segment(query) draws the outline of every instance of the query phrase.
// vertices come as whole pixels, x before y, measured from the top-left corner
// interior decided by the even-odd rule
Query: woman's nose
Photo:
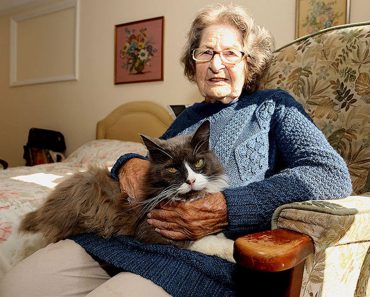
[[[212,59],[209,63],[210,63],[209,68],[214,72],[218,72],[225,67],[221,58],[220,54],[218,53],[214,55]]]

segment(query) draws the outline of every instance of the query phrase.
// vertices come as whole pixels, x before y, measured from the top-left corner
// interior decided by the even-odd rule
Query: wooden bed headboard
[[[167,110],[163,107],[155,103],[147,101],[139,101],[122,104],[116,108],[102,120],[97,123],[96,134],[96,139],[115,139],[129,141],[142,142],[139,133],[154,137],[159,137],[164,133],[173,121],[173,119]]]

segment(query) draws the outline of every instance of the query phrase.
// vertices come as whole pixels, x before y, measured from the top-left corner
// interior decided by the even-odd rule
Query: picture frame
[[[296,0],[296,22],[295,37],[298,38],[330,27],[344,24],[349,23],[350,0]]]
[[[156,81],[163,81],[163,50],[164,28],[164,16],[115,25],[115,35],[114,84],[122,84],[143,82]]]
[[[10,62],[9,83],[10,87],[15,87],[29,85],[61,82],[66,81],[76,81],[79,77],[79,38],[80,8],[79,0],[66,0],[62,2],[47,4],[43,6],[33,8],[10,17]],[[63,36],[63,38],[55,39],[55,36]]]

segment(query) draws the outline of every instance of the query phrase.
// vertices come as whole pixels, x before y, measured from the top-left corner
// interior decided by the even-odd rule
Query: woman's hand
[[[144,175],[148,172],[149,166],[149,161],[138,158],[132,158],[125,163],[120,170],[119,175],[118,174],[120,185],[121,191],[127,194],[129,198],[141,200],[142,196],[142,186],[144,179]]]
[[[152,210],[148,215],[148,223],[155,227],[157,232],[158,232],[165,237],[175,240],[195,240],[210,234],[216,233],[222,231],[227,225],[227,207],[224,195],[220,192],[212,194],[207,194],[204,198],[185,202],[175,202],[170,204],[164,205],[157,209]]]

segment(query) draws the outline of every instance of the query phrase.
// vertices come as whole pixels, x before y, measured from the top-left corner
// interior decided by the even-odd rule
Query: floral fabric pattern
[[[352,179],[354,193],[357,194],[369,191],[370,178],[369,174],[370,166],[370,123],[369,119],[370,105],[370,23],[359,26],[353,26],[327,31],[300,39],[276,52],[270,69],[263,79],[261,88],[280,88],[289,92],[301,103],[317,125],[323,132],[331,144],[341,155],[347,163]]]
[[[109,167],[113,165],[115,162],[122,154],[134,152],[145,156],[147,154],[147,150],[144,145],[140,143],[124,141],[103,139],[104,140],[94,140],[87,143],[82,146],[68,156],[65,161],[69,163],[74,163],[80,166],[87,166],[92,164],[105,166]]]
[[[315,252],[306,260],[300,297],[345,297],[350,296],[361,297],[370,296],[370,193],[365,193],[370,191],[370,23],[363,23],[328,29],[300,39],[276,51],[271,67],[264,77],[260,88],[266,89],[281,88],[291,93],[304,107],[315,123],[323,132],[331,144],[346,161],[351,175],[353,187],[353,196],[338,200],[300,202],[281,206],[275,211],[272,223],[273,228],[285,228],[309,235],[314,240]]]

